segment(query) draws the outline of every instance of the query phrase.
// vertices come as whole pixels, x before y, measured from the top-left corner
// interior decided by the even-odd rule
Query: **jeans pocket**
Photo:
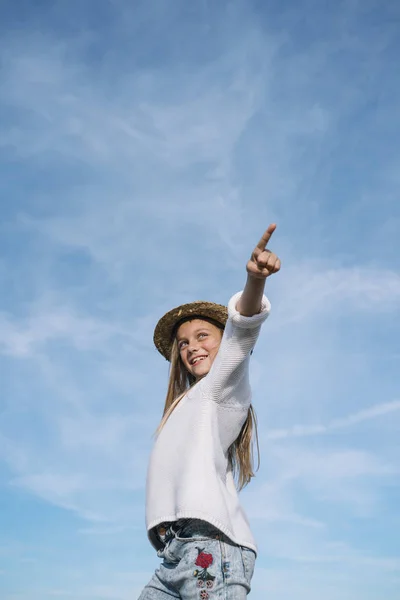
[[[164,566],[168,565],[175,566],[179,564],[181,560],[182,556],[180,552],[179,553],[180,548],[180,544],[177,543],[175,538],[174,538],[167,542],[164,548],[158,553],[159,557],[163,559]]]
[[[245,547],[241,547],[241,553],[245,578],[249,586],[251,585],[251,581],[254,573],[256,556],[254,551],[249,548]]]

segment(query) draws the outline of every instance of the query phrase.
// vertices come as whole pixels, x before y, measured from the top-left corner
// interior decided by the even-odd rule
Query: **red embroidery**
[[[201,588],[207,587],[209,589],[213,588],[215,577],[208,572],[208,568],[213,564],[213,557],[211,553],[204,552],[204,548],[202,549],[197,547],[198,555],[195,561],[195,565],[201,568],[202,570],[196,569],[193,574],[198,579],[197,584],[198,587]],[[206,600],[210,597],[207,591],[203,589],[200,593],[200,598]]]
[[[203,569],[207,569],[213,562],[213,557],[211,554],[200,551],[198,556],[196,562],[195,561],[196,566],[202,567]]]

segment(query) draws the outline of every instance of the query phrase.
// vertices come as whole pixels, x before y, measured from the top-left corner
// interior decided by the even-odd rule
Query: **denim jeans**
[[[255,563],[255,554],[253,550],[237,545],[210,524],[197,520],[177,521],[165,530],[160,529],[164,547],[156,553],[163,561],[140,596],[138,600],[170,600],[174,598],[182,600],[245,600],[249,591]]]

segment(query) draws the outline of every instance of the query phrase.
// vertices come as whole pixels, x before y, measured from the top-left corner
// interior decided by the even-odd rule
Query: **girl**
[[[161,318],[155,329],[154,340],[156,347],[171,364],[169,383],[164,413],[150,461],[147,482],[146,518],[148,535],[162,562],[138,600],[170,600],[174,598],[184,600],[244,600],[250,590],[257,548],[245,514],[239,502],[238,493],[254,476],[251,446],[255,418],[251,403],[251,392],[248,378],[249,358],[257,339],[261,325],[271,311],[269,301],[263,294],[266,278],[280,269],[280,258],[265,248],[277,225],[273,224],[268,227],[247,263],[247,280],[244,292],[234,295],[227,307],[207,302],[195,302],[175,308]]]

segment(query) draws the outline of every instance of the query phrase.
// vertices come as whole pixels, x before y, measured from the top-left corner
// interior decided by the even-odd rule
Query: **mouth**
[[[204,355],[201,356],[197,356],[191,360],[189,364],[192,366],[194,366],[198,364],[208,357]]]

